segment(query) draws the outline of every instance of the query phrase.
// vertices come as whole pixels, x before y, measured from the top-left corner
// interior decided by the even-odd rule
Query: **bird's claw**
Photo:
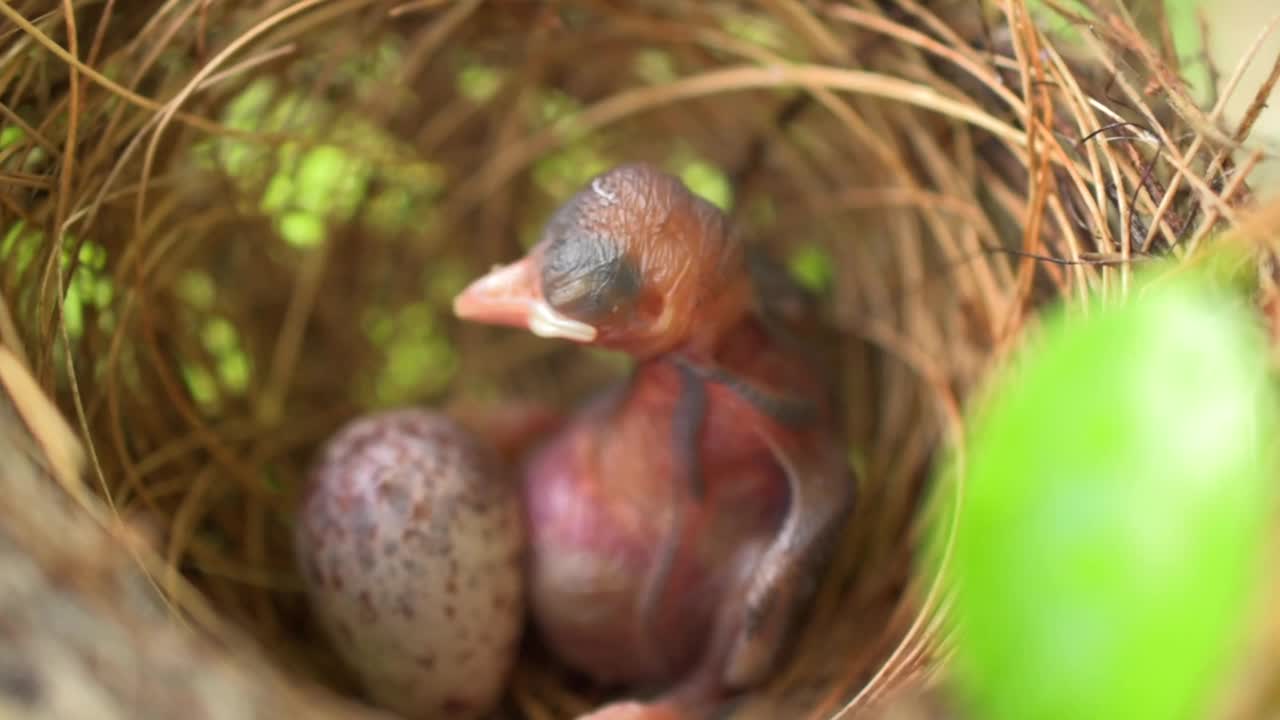
[[[689,713],[679,706],[673,703],[659,701],[648,703],[637,701],[628,700],[610,703],[587,714],[579,716],[576,720],[691,720],[698,715]]]
[[[822,570],[838,542],[838,536],[853,511],[855,485],[836,443],[817,437],[822,441],[806,446],[776,442],[775,447],[789,475],[792,498],[788,518],[780,532],[767,547],[745,580],[737,627],[733,631],[721,673],[721,682],[729,689],[742,690],[762,682],[774,671],[791,631],[803,610],[811,600]]]
[[[790,630],[813,585],[808,574],[799,559],[782,552],[769,552],[761,560],[747,587],[741,625],[730,648],[724,670],[723,683],[730,688],[741,689],[757,684],[769,674],[780,655]]]

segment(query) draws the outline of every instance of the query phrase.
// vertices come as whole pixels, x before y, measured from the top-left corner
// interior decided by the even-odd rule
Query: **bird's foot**
[[[805,558],[797,558],[784,547],[773,546],[761,556],[754,572],[746,583],[741,615],[742,621],[727,653],[722,681],[729,688],[742,689],[762,683],[776,669],[789,643],[788,639],[815,592],[820,570]]]
[[[664,701],[646,702],[631,700],[610,703],[587,714],[579,716],[576,720],[696,720],[700,715],[692,714],[685,708],[677,704]]]

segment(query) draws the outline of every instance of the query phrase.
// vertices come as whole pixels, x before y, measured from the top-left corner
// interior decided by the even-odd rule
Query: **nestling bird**
[[[831,389],[812,346],[793,334],[796,324],[763,299],[751,255],[719,209],[689,191],[679,180],[647,164],[627,164],[598,175],[552,215],[539,242],[524,258],[477,279],[454,299],[455,315],[465,320],[524,329],[538,335],[629,353],[637,361],[632,375],[580,408],[523,466],[523,489],[529,546],[530,603],[535,623],[548,647],[567,663],[601,681],[662,692],[649,715],[689,716],[769,676],[853,505],[855,485],[841,445]],[[622,702],[607,712],[632,718],[646,706]]]

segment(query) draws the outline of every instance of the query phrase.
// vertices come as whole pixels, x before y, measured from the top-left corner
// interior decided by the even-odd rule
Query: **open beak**
[[[558,313],[546,301],[541,290],[540,276],[532,254],[512,264],[498,267],[473,282],[454,298],[453,307],[456,316],[464,320],[488,324],[525,329],[540,337],[565,339],[583,343],[595,341],[597,334],[596,328]]]

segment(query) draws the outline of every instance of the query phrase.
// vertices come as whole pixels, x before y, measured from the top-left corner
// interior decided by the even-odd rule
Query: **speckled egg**
[[[336,649],[362,681],[371,701],[411,719],[480,717],[495,707],[515,660],[524,618],[525,591],[522,556],[525,536],[517,489],[492,450],[445,414],[409,408],[384,412],[352,420],[326,444],[311,474],[297,521],[295,541],[300,570],[315,614]]]

